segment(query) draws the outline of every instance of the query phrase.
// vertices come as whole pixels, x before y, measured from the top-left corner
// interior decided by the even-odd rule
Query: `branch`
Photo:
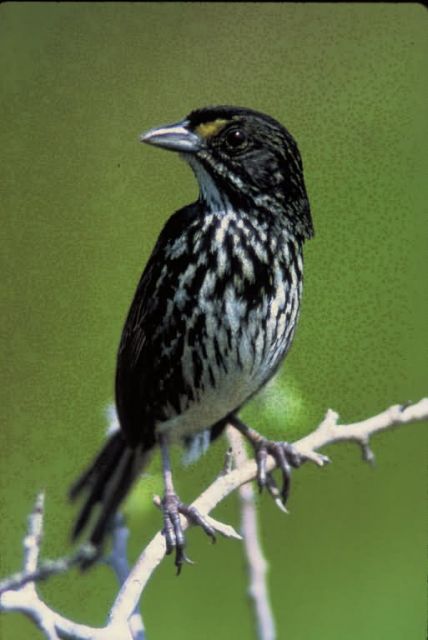
[[[367,450],[370,436],[387,428],[428,419],[428,397],[411,406],[396,405],[377,415],[364,421],[348,425],[337,425],[338,414],[330,410],[321,424],[311,434],[293,443],[297,451],[320,466],[325,463],[325,458],[316,453],[318,449],[339,441],[354,441],[362,445],[363,451]],[[138,602],[145,587],[154,571],[163,559],[166,550],[164,536],[159,531],[142,553],[131,571],[127,581],[122,587],[113,605],[109,619],[110,623],[128,618]],[[192,504],[204,516],[208,514],[225,498],[242,485],[256,478],[257,468],[255,461],[251,460],[239,468],[218,477]],[[275,467],[275,460],[269,455],[267,462],[267,471],[272,471]],[[181,516],[183,529],[187,528],[188,522]]]
[[[44,511],[44,493],[37,495],[35,506],[28,520],[28,532],[23,542],[24,550],[23,571],[14,575],[0,583],[0,612],[19,611],[34,621],[49,640],[67,639],[72,640],[109,640],[112,636],[105,634],[103,630],[96,629],[70,621],[48,607],[38,596],[35,585],[39,581],[68,570],[93,552],[89,546],[84,546],[74,555],[53,561],[46,561],[38,566],[43,529]],[[117,516],[112,531],[112,553],[104,560],[115,572],[120,584],[126,580],[129,570],[127,559],[127,545],[128,531],[121,516]],[[117,640],[144,640],[144,625],[139,611],[135,611],[118,632]],[[115,633],[114,629],[109,631]]]
[[[364,461],[374,462],[374,455],[369,446],[370,436],[387,429],[428,419],[428,398],[425,398],[414,404],[394,405],[374,417],[347,425],[338,425],[339,414],[329,408],[324,419],[313,432],[294,443],[298,452],[316,461],[311,455],[322,447],[343,441],[355,442],[361,446]]]
[[[46,560],[39,566],[36,564],[34,569],[29,570],[29,566],[24,561],[24,570],[15,574],[0,582],[0,596],[4,593],[10,590],[17,590],[27,585],[40,582],[55,575],[61,574],[66,572],[74,566],[79,565],[82,560],[93,558],[94,552],[93,548],[89,545],[82,545],[75,554],[54,560]],[[38,557],[40,548],[33,545],[30,552]],[[24,549],[25,547],[25,540],[32,539],[28,535],[24,540]]]
[[[164,557],[166,550],[164,537],[161,532],[155,535],[140,556],[122,586],[111,609],[107,625],[103,628],[93,628],[70,621],[48,607],[38,598],[34,582],[39,553],[43,518],[43,497],[39,496],[34,510],[30,517],[28,534],[24,542],[25,550],[25,563],[22,583],[0,594],[0,611],[22,611],[34,621],[50,640],[64,639],[75,640],[108,640],[113,637],[117,640],[136,640],[129,623],[135,613],[143,591],[153,573]],[[324,465],[326,458],[316,452],[320,448],[341,441],[353,441],[360,445],[366,460],[373,460],[374,456],[369,446],[369,438],[378,432],[394,427],[428,419],[428,397],[410,406],[396,405],[369,419],[348,425],[338,425],[338,414],[329,410],[320,425],[312,433],[293,443],[296,451],[320,466]],[[226,497],[244,484],[256,478],[257,467],[253,459],[230,471],[226,469],[192,504],[203,515],[207,515]],[[234,530],[210,518],[210,523],[226,535],[239,538]],[[267,460],[267,472],[275,469],[275,460],[269,456]],[[182,517],[183,530],[188,527],[188,522]],[[33,582],[27,579],[31,574]],[[116,570],[119,576],[119,565]]]
[[[27,576],[33,576],[37,573],[37,569],[43,530],[44,502],[44,494],[40,493],[37,497],[34,508],[28,519],[28,532],[23,542],[24,554],[23,572],[14,576],[2,582],[2,591],[0,597],[0,611],[20,611],[32,619],[49,640],[58,640],[61,636],[57,633],[56,622],[62,618],[39,599],[34,581],[26,580]]]
[[[276,636],[275,623],[270,601],[266,577],[268,566],[259,540],[258,525],[253,485],[248,483],[240,486],[239,491],[241,503],[241,524],[249,578],[249,587],[248,592],[252,602],[258,633],[259,640],[274,640]],[[229,425],[227,431],[227,436],[232,449],[236,464],[238,468],[245,464],[248,460],[244,439],[240,432]]]
[[[124,584],[130,572],[127,556],[127,545],[129,534],[129,530],[126,526],[122,514],[117,514],[113,525],[112,540],[112,550],[109,556],[104,561],[112,568],[116,575],[120,586]],[[143,620],[139,610],[138,602],[128,622],[133,640],[145,640],[145,630]]]

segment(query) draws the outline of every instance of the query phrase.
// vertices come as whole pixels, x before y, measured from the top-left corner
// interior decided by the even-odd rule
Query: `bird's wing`
[[[181,374],[181,362],[188,310],[183,308],[183,304],[192,305],[193,301],[186,292],[180,277],[186,270],[186,265],[192,262],[192,228],[198,226],[199,206],[197,202],[178,211],[169,219],[161,233],[140,280],[124,326],[118,352],[116,379],[116,402],[120,421],[124,434],[131,445],[141,442],[149,447],[154,443],[154,424],[180,412],[180,397],[186,394],[185,383]],[[180,287],[183,292],[182,298],[176,295]]]

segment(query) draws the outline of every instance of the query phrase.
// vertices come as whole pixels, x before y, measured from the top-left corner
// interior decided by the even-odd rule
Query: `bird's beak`
[[[184,153],[194,153],[200,150],[203,146],[203,142],[199,136],[189,129],[189,122],[184,120],[177,123],[169,125],[157,127],[150,130],[140,135],[140,141],[153,145],[167,149]]]

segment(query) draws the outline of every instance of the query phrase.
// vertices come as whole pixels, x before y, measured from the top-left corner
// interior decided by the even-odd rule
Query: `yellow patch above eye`
[[[216,120],[200,124],[195,128],[195,132],[201,136],[205,138],[209,138],[215,135],[221,131],[225,126],[228,122],[228,120],[220,119],[216,119]]]

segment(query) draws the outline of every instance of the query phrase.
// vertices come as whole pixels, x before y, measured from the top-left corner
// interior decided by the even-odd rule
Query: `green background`
[[[124,317],[142,268],[169,213],[195,198],[198,192],[191,172],[175,155],[138,145],[138,133],[155,125],[175,121],[200,105],[228,103],[261,109],[282,121],[297,138],[302,154],[317,236],[306,246],[304,304],[295,344],[278,379],[245,410],[245,418],[272,437],[292,438],[313,428],[330,406],[346,421],[359,420],[405,400],[417,400],[427,392],[426,294],[427,115],[426,110],[427,14],[420,4],[130,4],[8,3],[0,5],[0,198],[2,233],[2,342],[1,575],[20,569],[26,518],[38,489],[47,490],[44,556],[55,557],[70,549],[68,535],[75,510],[65,502],[66,489],[103,440],[105,407],[111,399],[116,350]],[[342,445],[327,450],[335,462],[326,471],[304,466],[296,475],[287,518],[264,495],[258,500],[263,543],[271,567],[269,581],[280,640],[347,639],[423,640],[426,626],[426,425],[417,424],[375,438],[376,468],[362,464],[357,447]],[[189,533],[189,555],[198,562],[177,579],[169,558],[155,574],[142,600],[148,639],[254,639],[241,544],[221,539],[213,548],[198,530]],[[78,622],[102,626],[117,588],[109,569],[101,566],[81,577],[75,572],[51,580],[40,589],[51,605]],[[160,525],[160,516],[149,500],[159,486],[157,461],[125,507],[131,527],[130,556],[134,559]],[[227,444],[219,441],[199,465],[182,469],[175,454],[176,479],[182,498],[190,501],[217,473]],[[1,620],[3,639],[39,638],[39,632],[19,614],[7,614]],[[232,497],[214,513],[221,519],[239,524],[236,497]]]

